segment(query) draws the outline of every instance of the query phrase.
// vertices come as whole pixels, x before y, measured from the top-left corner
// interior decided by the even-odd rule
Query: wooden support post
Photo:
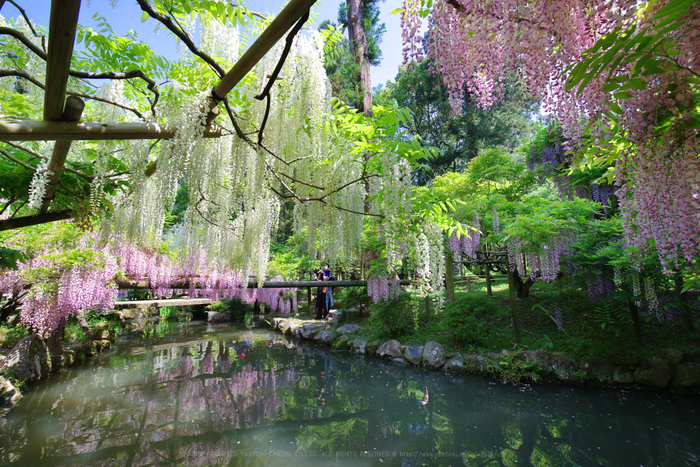
[[[56,121],[61,120],[63,114],[65,96],[77,26],[81,0],[53,0],[51,3],[48,44],[46,68],[46,80],[43,119],[47,121]]]
[[[425,310],[426,322],[430,322],[431,314],[430,298],[429,294],[425,294]]]
[[[493,295],[492,290],[491,282],[490,269],[488,265],[484,265],[486,283],[487,293],[489,296]]]
[[[454,277],[454,265],[452,256],[448,253],[446,256],[446,285],[449,303],[455,303]]]
[[[466,279],[467,283],[467,292],[471,293],[472,292],[471,279],[472,278],[468,278]]]
[[[311,313],[313,312],[312,303],[312,298],[311,287],[308,287],[307,290],[307,299],[309,312]]]
[[[507,258],[506,261],[506,267],[508,271],[509,296],[511,311],[512,319],[514,330],[516,343],[519,344],[521,343],[521,337],[520,333],[518,312],[516,303],[515,298],[515,287],[513,274],[509,266]]]
[[[48,165],[48,170],[51,174],[47,185],[40,212],[46,212],[53,198],[72,143],[71,141],[57,141],[54,146],[51,158]],[[64,121],[77,122],[81,117],[85,104],[80,98],[73,96],[69,96],[66,100],[65,109],[62,116]]]
[[[464,281],[466,277],[465,274],[465,269],[464,264],[460,262],[459,264],[459,268],[461,279],[461,281]]]

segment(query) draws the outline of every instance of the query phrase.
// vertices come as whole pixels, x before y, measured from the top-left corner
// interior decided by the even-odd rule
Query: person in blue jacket
[[[333,306],[332,287],[326,287],[326,311],[325,318],[327,318],[329,312]],[[324,262],[322,268],[324,276],[324,280],[335,280],[329,267],[329,263]]]
[[[317,313],[315,319],[320,319],[327,320],[330,308],[333,305],[331,287],[321,287],[317,288]],[[328,263],[324,262],[321,269],[317,274],[317,280],[324,281],[334,280],[332,274],[330,271]]]

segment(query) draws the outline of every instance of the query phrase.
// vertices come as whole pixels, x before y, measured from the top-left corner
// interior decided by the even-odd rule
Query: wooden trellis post
[[[445,260],[446,262],[446,285],[449,303],[455,303],[454,277],[454,264],[452,256],[448,253]]]
[[[515,300],[515,287],[513,273],[511,270],[509,263],[508,257],[506,254],[505,259],[506,268],[508,273],[509,297],[513,326],[515,335],[516,343],[519,344],[521,343],[521,338],[520,333],[518,312],[517,307]]]
[[[485,277],[486,281],[487,294],[491,296],[493,295],[492,290],[490,272],[490,267],[488,264],[484,264]]]

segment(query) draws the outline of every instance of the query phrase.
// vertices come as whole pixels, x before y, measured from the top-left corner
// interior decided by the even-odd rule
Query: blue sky
[[[95,13],[102,15],[117,33],[123,34],[132,29],[136,31],[139,39],[148,43],[155,52],[172,59],[178,56],[174,36],[167,34],[164,27],[157,36],[154,32],[154,22],[150,19],[141,24],[141,10],[134,0],[118,0],[114,9],[109,0],[82,0],[79,23],[89,27],[97,26],[92,18]],[[389,15],[403,4],[401,0],[386,0],[379,4],[381,21],[385,23],[387,29],[382,42],[383,59],[379,67],[371,67],[371,78],[373,87],[395,78],[402,59],[402,47],[399,15]],[[47,27],[49,22],[50,0],[17,0],[18,4],[24,8],[28,15],[36,24]],[[326,19],[337,22],[337,12],[341,0],[319,0],[314,7],[317,21],[314,27]],[[281,0],[249,0],[245,2],[247,8],[259,12],[266,12],[277,14],[286,2]],[[6,2],[0,13],[5,17],[15,17],[20,13],[12,4]]]

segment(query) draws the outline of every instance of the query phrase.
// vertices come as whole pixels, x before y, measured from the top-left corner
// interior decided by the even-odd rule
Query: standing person
[[[327,319],[330,311],[333,306],[332,287],[326,287],[326,303],[325,314],[324,319]],[[334,280],[332,273],[329,268],[329,263],[324,262],[322,268],[325,277],[321,280]]]
[[[327,310],[326,295],[327,287],[317,287],[317,298],[316,309],[317,311],[315,319],[319,320],[324,319],[328,312]],[[316,279],[320,281],[326,280],[324,272],[321,268],[316,274]]]

